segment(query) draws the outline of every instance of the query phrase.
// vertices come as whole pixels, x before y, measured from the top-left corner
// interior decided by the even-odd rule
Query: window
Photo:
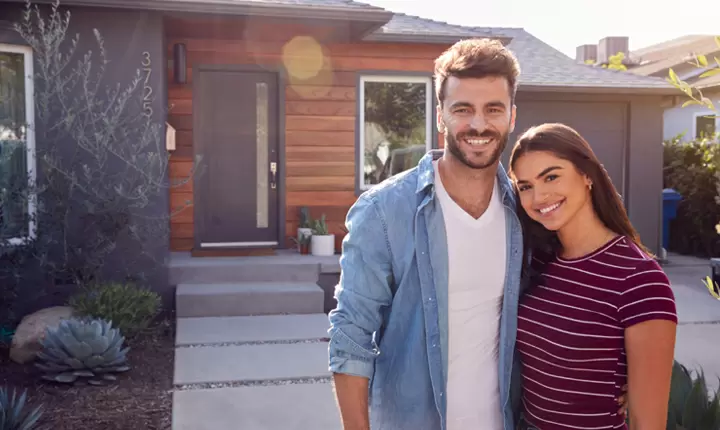
[[[706,113],[700,113],[696,114],[695,119],[695,137],[698,138],[705,138],[703,137],[711,138],[715,135],[716,131],[716,118],[714,112],[708,112]]]
[[[35,235],[35,196],[30,194],[30,184],[34,183],[35,165],[35,148],[34,133],[32,127],[34,115],[32,51],[30,47],[0,44],[0,240],[8,241],[12,244],[20,244]]]
[[[426,152],[432,148],[433,137],[433,102],[432,79],[428,76],[380,76],[370,75],[360,77],[358,113],[359,117],[359,153],[362,158],[358,163],[358,174],[359,190],[365,190],[396,174],[414,167]]]

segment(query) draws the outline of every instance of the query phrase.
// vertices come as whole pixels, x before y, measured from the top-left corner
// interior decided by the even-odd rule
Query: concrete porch
[[[243,428],[254,429],[336,429],[340,419],[335,406],[327,363],[328,311],[334,307],[333,290],[339,278],[339,255],[328,257],[301,255],[293,250],[280,250],[273,256],[233,257],[192,257],[189,252],[176,252],[171,255],[169,273],[171,284],[176,286],[176,306],[177,324],[173,404],[173,430],[191,430]]]
[[[333,291],[340,274],[339,255],[324,257],[300,254],[293,250],[284,249],[271,256],[229,257],[194,257],[188,252],[172,252],[168,263],[170,284],[176,286],[176,317],[224,317],[274,314],[327,312],[334,307]]]

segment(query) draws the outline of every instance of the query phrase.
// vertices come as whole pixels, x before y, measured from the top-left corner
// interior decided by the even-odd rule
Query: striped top
[[[539,429],[626,429],[623,417],[616,414],[619,408],[616,400],[622,393],[621,387],[627,382],[627,365],[624,344],[624,328],[650,319],[662,319],[678,322],[674,298],[668,279],[658,264],[644,253],[631,241],[622,236],[618,236],[591,254],[575,259],[549,258],[543,268],[542,258],[533,258],[533,268],[540,274],[521,299],[518,314],[517,346],[522,364],[523,390],[523,409],[526,420]]]

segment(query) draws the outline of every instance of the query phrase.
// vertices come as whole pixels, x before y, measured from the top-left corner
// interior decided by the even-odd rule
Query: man
[[[517,312],[523,254],[521,226],[516,213],[513,189],[499,160],[515,124],[515,98],[519,68],[516,57],[497,41],[482,39],[457,42],[435,61],[435,74],[438,127],[445,136],[445,150],[429,152],[415,168],[386,180],[361,196],[347,214],[347,231],[341,259],[342,276],[336,290],[337,308],[330,313],[329,363],[345,430],[385,429],[390,430],[511,430],[515,427],[518,392],[517,385],[511,391],[511,380],[520,376],[513,370]]]

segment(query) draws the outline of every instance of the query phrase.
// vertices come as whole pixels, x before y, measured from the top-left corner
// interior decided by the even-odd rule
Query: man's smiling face
[[[483,169],[494,165],[500,158],[515,124],[515,108],[512,104],[510,86],[506,78],[498,76],[475,78],[450,76],[445,83],[444,99],[437,112],[440,131],[445,133],[446,147],[451,154],[468,167],[475,169]]]

